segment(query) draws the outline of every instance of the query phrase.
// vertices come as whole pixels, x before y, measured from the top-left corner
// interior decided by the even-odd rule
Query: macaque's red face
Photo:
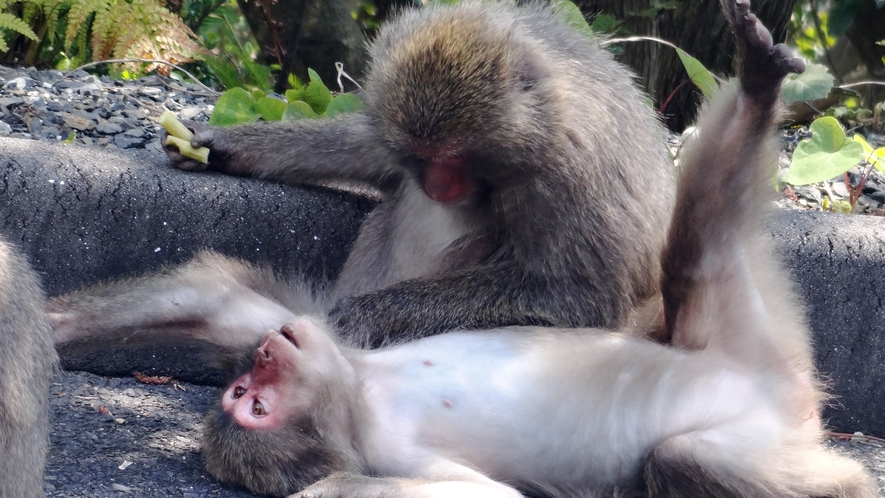
[[[450,155],[433,157],[426,160],[421,172],[419,180],[426,195],[434,201],[442,203],[456,203],[474,192],[476,187],[469,171],[469,158],[463,155]]]
[[[283,326],[279,332],[271,331],[265,336],[256,352],[253,369],[236,380],[225,392],[222,401],[222,409],[233,417],[237,424],[246,429],[277,429],[283,427],[287,421],[309,409],[326,378],[338,369],[328,369],[328,365],[337,366],[343,359],[331,339],[308,320],[300,319]]]

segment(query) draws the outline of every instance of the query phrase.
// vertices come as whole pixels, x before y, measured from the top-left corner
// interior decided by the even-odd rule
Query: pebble
[[[217,96],[204,91],[198,87],[163,77],[152,75],[135,80],[113,81],[106,77],[100,78],[79,70],[67,75],[57,70],[40,71],[33,68],[12,68],[0,66],[0,137],[26,138],[49,141],[65,140],[73,133],[75,143],[92,146],[160,150],[157,119],[166,110],[177,111],[181,119],[207,122]]]

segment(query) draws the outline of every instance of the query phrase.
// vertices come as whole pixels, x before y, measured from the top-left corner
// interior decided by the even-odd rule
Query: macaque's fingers
[[[789,73],[802,73],[806,64],[800,59],[792,57],[787,47],[782,44],[774,45],[772,37],[769,31],[750,10],[750,0],[721,0],[722,7],[728,21],[734,29],[739,53],[742,59],[740,77],[743,88],[751,95],[770,93],[771,89],[777,88],[780,81]]]
[[[189,171],[201,171],[207,168],[209,165],[189,158],[180,153],[178,145],[173,142],[168,142],[170,136],[166,130],[162,129],[159,135],[162,147],[168,158],[174,163],[177,168]]]
[[[225,155],[214,142],[215,132],[214,128],[208,125],[191,121],[183,121],[182,125],[194,135],[190,139],[190,146],[194,149],[199,149],[205,147],[211,149],[207,159],[211,164],[185,156],[181,151],[179,145],[169,138],[169,134],[165,128],[161,130],[160,135],[161,143],[165,152],[171,161],[180,169],[188,171],[201,171],[213,166],[219,166]],[[184,137],[176,137],[180,139],[187,139]]]

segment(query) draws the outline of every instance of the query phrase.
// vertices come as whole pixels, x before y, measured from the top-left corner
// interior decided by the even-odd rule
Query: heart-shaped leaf
[[[831,117],[823,117],[814,121],[810,126],[810,130],[813,134],[812,138],[800,142],[793,155],[790,167],[782,177],[782,181],[795,185],[803,185],[827,180],[842,174],[862,159],[863,149],[862,145],[855,141],[846,139],[844,132],[836,119]]]
[[[260,115],[255,109],[255,99],[249,92],[242,88],[238,87],[234,87],[224,92],[218,100],[210,117],[209,124],[217,126],[229,126],[239,124],[251,123],[259,119]]]

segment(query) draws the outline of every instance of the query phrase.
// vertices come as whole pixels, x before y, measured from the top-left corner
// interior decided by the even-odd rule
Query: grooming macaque
[[[370,346],[462,328],[477,329],[509,325],[592,326],[615,328],[629,323],[633,309],[657,293],[659,258],[673,196],[672,166],[655,115],[631,81],[634,76],[589,38],[567,25],[549,7],[536,2],[520,8],[504,3],[465,1],[455,6],[439,5],[406,12],[383,28],[372,48],[374,62],[363,93],[366,111],[334,118],[216,128],[192,123],[194,147],[210,147],[209,167],[230,174],[274,179],[294,184],[340,182],[361,184],[381,192],[384,199],[364,222],[350,256],[328,296],[331,322],[357,344]],[[88,293],[53,303],[53,311],[65,327],[56,331],[60,341],[113,334],[104,323],[149,333],[187,321],[187,333],[212,320],[202,313],[233,313],[191,297],[187,306],[163,306],[163,315],[126,302],[99,304],[124,316],[97,316]],[[207,166],[181,156],[173,145],[165,151],[183,169],[202,169]],[[268,330],[262,318],[242,333],[255,342]],[[202,280],[225,279],[229,273],[218,260]],[[139,294],[137,281],[128,283],[137,288],[115,287],[131,298]],[[186,293],[169,280],[161,293]],[[156,303],[158,298],[144,288],[141,301]],[[150,323],[137,321],[146,313],[160,320]],[[245,286],[262,294],[261,284]],[[215,302],[236,303],[237,296]],[[235,273],[243,265],[230,261]],[[196,334],[211,334],[203,325]]]
[[[48,398],[50,379],[58,361],[53,347],[51,327],[44,311],[45,299],[36,276],[27,263],[11,246],[0,239],[0,450],[4,451],[0,459],[0,498],[43,498],[43,475],[49,442],[48,418],[49,414]]]
[[[219,409],[208,415],[203,445],[208,470],[219,478],[261,493],[283,495],[303,489],[302,497],[379,497],[426,496],[519,497],[521,492],[559,496],[776,497],[875,497],[877,489],[861,465],[822,446],[818,408],[822,398],[809,357],[808,331],[779,267],[769,260],[761,220],[775,163],[769,137],[776,119],[776,100],[782,77],[805,67],[782,46],[773,46],[769,32],[749,12],[748,0],[721,0],[727,17],[736,32],[741,58],[740,89],[725,86],[704,113],[699,134],[683,162],[674,217],[663,258],[663,291],[672,346],[596,329],[501,328],[484,332],[452,332],[374,351],[338,348],[329,329],[303,318],[267,334],[254,355],[254,366],[226,389]]]

